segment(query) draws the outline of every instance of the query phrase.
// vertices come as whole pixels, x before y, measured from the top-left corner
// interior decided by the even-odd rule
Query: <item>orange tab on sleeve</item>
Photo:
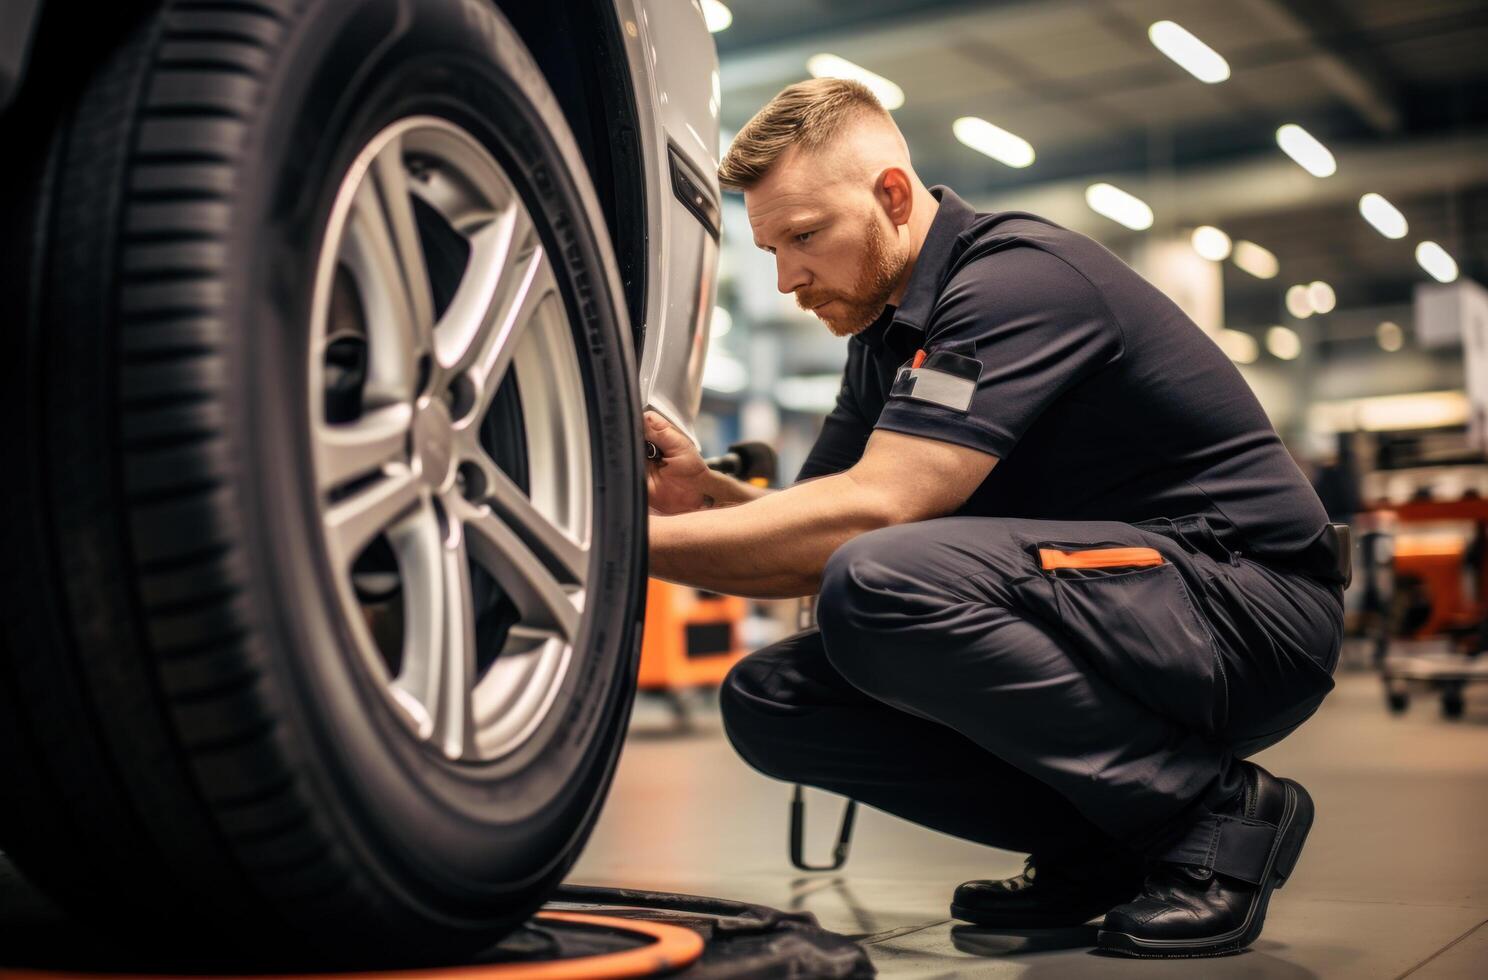
[[[1110,548],[1068,552],[1055,549],[1040,548],[1039,552],[1042,568],[1046,570],[1065,569],[1097,569],[1119,567],[1146,567],[1164,564],[1162,556],[1154,549],[1139,547],[1125,548]]]

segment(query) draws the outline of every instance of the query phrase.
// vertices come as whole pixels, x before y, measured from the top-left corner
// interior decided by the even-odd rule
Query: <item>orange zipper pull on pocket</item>
[[[1141,547],[1107,548],[1068,552],[1056,549],[1040,548],[1039,553],[1042,568],[1046,570],[1067,569],[1096,569],[1130,567],[1148,567],[1164,564],[1164,559],[1155,549]]]

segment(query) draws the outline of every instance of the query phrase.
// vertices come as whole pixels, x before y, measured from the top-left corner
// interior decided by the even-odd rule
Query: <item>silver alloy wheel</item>
[[[444,119],[420,116],[400,120],[374,137],[349,169],[335,201],[316,272],[309,372],[313,461],[325,542],[348,625],[364,662],[412,733],[454,761],[491,760],[514,751],[537,729],[555,702],[580,636],[592,536],[593,482],[587,396],[568,314],[532,217],[500,164],[469,134]],[[457,283],[438,311],[418,211],[436,215],[470,252]],[[511,375],[518,388],[526,490],[497,461],[514,450],[482,439],[485,417]],[[356,408],[349,419],[327,415],[328,355],[337,342],[354,342],[363,353]],[[399,595],[399,629],[389,641],[353,571],[374,546],[391,557],[379,578]],[[515,610],[514,620],[479,652],[475,577],[484,573]]]

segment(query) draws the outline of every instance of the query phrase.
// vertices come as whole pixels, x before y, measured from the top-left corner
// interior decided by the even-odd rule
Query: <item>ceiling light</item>
[[[743,363],[720,348],[714,348],[708,354],[705,361],[702,384],[705,389],[721,393],[730,394],[743,390],[747,384],[748,372]]]
[[[1336,306],[1336,294],[1328,283],[1321,281],[1314,281],[1307,286],[1307,294],[1310,305],[1313,311],[1319,314],[1326,314],[1332,311]]]
[[[1330,176],[1336,172],[1336,162],[1331,152],[1320,142],[1303,128],[1295,124],[1285,124],[1278,129],[1276,135],[1277,141],[1282,150],[1296,162],[1314,176],[1321,178]]]
[[[1296,332],[1284,326],[1278,326],[1270,327],[1266,334],[1266,347],[1272,355],[1282,360],[1293,360],[1301,354],[1301,339]]]
[[[1307,285],[1299,284],[1290,287],[1286,292],[1285,301],[1287,311],[1294,317],[1298,319],[1304,319],[1310,316],[1314,312]]]
[[[816,78],[836,78],[858,81],[867,87],[887,111],[897,109],[904,105],[904,92],[897,84],[854,63],[835,55],[823,53],[811,56],[807,61],[807,69]]]
[[[1259,353],[1259,347],[1254,337],[1247,333],[1231,329],[1222,329],[1215,339],[1221,350],[1233,361],[1240,364],[1250,364],[1255,362]]]
[[[1268,250],[1252,242],[1242,240],[1234,243],[1233,260],[1238,267],[1257,278],[1270,279],[1278,275],[1280,267],[1275,255]]]
[[[1422,241],[1416,248],[1415,253],[1418,263],[1434,278],[1443,283],[1450,283],[1458,277],[1458,268],[1456,263],[1448,253],[1438,244],[1432,241]]]
[[[729,333],[733,324],[730,312],[724,306],[715,306],[711,320],[709,336],[712,341],[721,338]]]
[[[1389,321],[1384,321],[1378,325],[1376,335],[1379,346],[1387,352],[1394,352],[1399,350],[1403,347],[1404,334],[1402,328],[1396,323]]]
[[[1019,137],[981,118],[964,115],[953,122],[953,133],[958,140],[967,146],[1013,168],[1024,168],[1034,162],[1035,154],[1031,144]]]
[[[732,24],[733,16],[729,8],[719,0],[701,0],[701,6],[707,28],[712,33],[718,33],[728,28]]]
[[[1218,228],[1206,225],[1196,228],[1192,234],[1191,241],[1194,249],[1203,258],[1216,262],[1221,261],[1230,255],[1232,248],[1231,240],[1227,234]]]
[[[1230,67],[1224,58],[1186,29],[1174,22],[1165,20],[1154,23],[1149,27],[1149,38],[1159,50],[1201,81],[1213,84],[1230,78]]]
[[[1360,199],[1359,208],[1362,216],[1377,230],[1386,237],[1392,239],[1399,239],[1407,235],[1408,227],[1406,219],[1397,208],[1381,195],[1372,192],[1364,194]]]
[[[788,410],[825,415],[834,408],[842,383],[841,374],[816,374],[783,377],[774,385],[773,393],[780,406]]]
[[[1138,198],[1110,184],[1102,182],[1090,185],[1085,194],[1088,205],[1095,211],[1133,230],[1141,231],[1150,228],[1154,220],[1153,212],[1147,204]]]

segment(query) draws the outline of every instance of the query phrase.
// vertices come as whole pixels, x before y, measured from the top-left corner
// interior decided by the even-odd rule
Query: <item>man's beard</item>
[[[870,221],[865,232],[865,254],[859,279],[851,296],[807,290],[796,292],[796,301],[802,309],[816,313],[834,335],[842,337],[855,335],[871,324],[882,312],[900,279],[908,262],[908,256],[901,254],[891,254],[885,234],[877,221]],[[818,312],[814,309],[831,300],[835,304],[830,314]]]

